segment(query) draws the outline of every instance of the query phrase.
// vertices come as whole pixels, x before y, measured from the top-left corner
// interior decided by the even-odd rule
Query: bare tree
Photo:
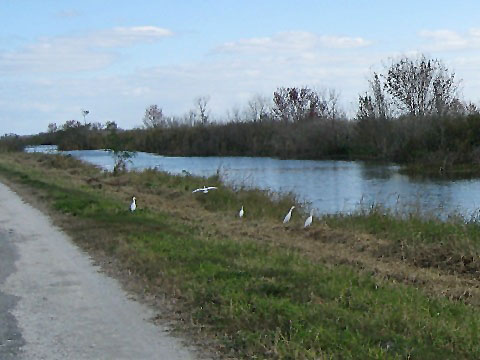
[[[328,89],[328,97],[324,96],[320,97],[320,101],[316,108],[322,109],[323,114],[317,110],[317,116],[329,118],[333,121],[340,117],[344,117],[345,116],[344,112],[340,109],[339,105],[340,93],[334,89]]]
[[[209,96],[200,96],[195,99],[196,108],[198,116],[199,117],[202,124],[207,124],[209,118],[210,112],[207,107],[208,103],[210,99]]]
[[[105,127],[106,130],[115,132],[118,128],[118,126],[116,122],[114,121],[107,121],[106,120]]]
[[[187,114],[184,115],[184,122],[190,126],[194,126],[197,120],[197,115],[195,111],[194,110],[190,110]]]
[[[338,105],[339,99],[339,94],[336,90],[332,89],[320,91],[313,90],[307,87],[299,88],[279,88],[274,92],[272,113],[274,118],[287,122],[311,121],[317,119],[329,119],[333,121],[341,115],[344,116],[343,112],[341,112]]]
[[[359,95],[359,107],[357,113],[357,118],[374,118],[385,119],[391,116],[390,101],[382,83],[380,76],[376,73],[373,73],[373,78],[369,81],[369,85],[370,89],[363,95]]]
[[[392,115],[390,95],[386,92],[382,80],[382,76],[374,72],[371,80],[369,80],[369,90],[364,94],[359,96],[358,108],[356,117],[355,128],[357,139],[363,150],[372,153],[376,156],[380,155],[384,157],[387,155],[390,133],[390,125],[389,121]]]
[[[104,129],[104,124],[103,124],[99,122],[93,122],[95,123],[91,123],[91,129],[95,131],[100,131]]]
[[[153,104],[146,108],[145,113],[143,119],[143,123],[145,127],[145,128],[149,129],[150,128],[157,128],[162,126],[164,122],[164,118],[162,109],[157,105]]]
[[[65,122],[66,123],[62,125],[62,130],[74,129],[82,127],[82,125],[79,121],[75,120],[69,120]]]
[[[480,109],[477,105],[472,102],[468,102],[465,106],[465,113],[468,115],[479,115],[480,113]]]
[[[236,123],[241,122],[245,119],[242,119],[240,108],[238,106],[234,106],[231,110],[227,110],[227,121],[235,122]]]
[[[257,121],[261,121],[267,117],[270,110],[269,102],[268,98],[257,94],[257,95],[253,96],[251,100],[248,103],[248,109],[247,116],[252,119],[255,123]]]
[[[49,133],[53,133],[57,131],[57,127],[56,123],[49,123],[48,127],[48,131]]]
[[[455,80],[455,74],[449,71],[445,65],[438,59],[428,59],[422,54],[419,58],[413,59],[405,57],[393,62],[387,69],[386,75],[382,75],[385,90],[391,95],[393,100],[400,109],[414,116],[421,116],[433,114],[444,114],[452,109],[452,105],[458,101],[457,93],[459,85]]]
[[[296,122],[315,118],[317,116],[318,106],[320,102],[318,95],[316,92],[306,87],[300,88],[293,87],[291,88],[280,87],[274,92],[273,99],[274,107],[273,105],[272,112],[274,117],[286,123],[291,122],[295,123]]]

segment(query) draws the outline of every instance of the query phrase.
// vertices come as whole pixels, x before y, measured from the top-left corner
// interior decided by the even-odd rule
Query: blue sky
[[[157,103],[167,115],[181,116],[195,108],[195,99],[200,96],[207,96],[212,118],[224,119],[235,110],[243,111],[250,100],[259,95],[271,99],[273,91],[280,86],[308,86],[318,90],[333,89],[339,92],[344,110],[351,114],[355,111],[358,94],[367,90],[367,81],[372,71],[379,71],[391,57],[424,55],[440,59],[461,79],[463,98],[480,104],[480,1],[353,1],[216,0],[166,1],[61,0],[0,0],[0,133],[30,134],[45,131],[50,122],[61,124],[70,119],[82,120],[81,109],[90,109],[89,121],[98,122],[115,121],[124,129],[141,125],[145,107]]]

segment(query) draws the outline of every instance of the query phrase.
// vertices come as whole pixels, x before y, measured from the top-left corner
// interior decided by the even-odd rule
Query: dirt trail
[[[0,357],[11,359],[175,359],[196,359],[198,354],[192,348],[188,348],[178,339],[169,334],[168,329],[152,324],[149,320],[155,315],[152,310],[130,299],[115,280],[102,274],[88,256],[77,248],[63,232],[53,226],[48,217],[24,202],[6,186],[0,183],[0,249],[4,248],[10,251],[0,251],[0,263],[4,265],[0,278],[0,305],[7,310],[8,330],[5,334],[0,330]],[[17,345],[6,350],[7,340]]]

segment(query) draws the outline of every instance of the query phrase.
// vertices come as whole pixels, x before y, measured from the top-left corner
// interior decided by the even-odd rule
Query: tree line
[[[358,96],[358,107],[355,115],[349,119],[339,105],[339,93],[331,89],[318,90],[307,87],[280,87],[275,90],[271,99],[260,96],[253,97],[243,109],[232,109],[222,121],[212,121],[208,105],[209,97],[200,97],[195,100],[195,109],[181,117],[166,116],[158,104],[149,105],[144,112],[142,127],[130,130],[120,130],[115,122],[101,123],[82,123],[71,120],[60,126],[51,123],[47,132],[31,137],[29,142],[57,144],[60,149],[89,149],[104,148],[140,151],[179,156],[269,156],[283,158],[314,159],[370,159],[400,162],[425,162],[446,165],[477,162],[480,151],[480,112],[476,106],[461,99],[459,90],[461,83],[442,61],[422,55],[414,58],[405,57],[391,61],[380,72],[373,72],[368,82],[368,90]]]

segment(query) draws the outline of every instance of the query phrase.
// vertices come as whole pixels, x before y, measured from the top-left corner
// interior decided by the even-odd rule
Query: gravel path
[[[154,316],[154,312],[137,302],[130,300],[117,281],[102,274],[88,256],[77,248],[66,235],[52,225],[48,217],[24,202],[6,186],[0,183],[0,359],[36,359],[151,359],[186,360],[195,358],[194,352],[168,333],[168,329],[157,326],[148,321]]]

